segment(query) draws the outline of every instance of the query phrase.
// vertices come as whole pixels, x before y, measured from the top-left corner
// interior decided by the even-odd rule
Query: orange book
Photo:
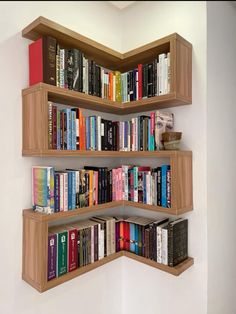
[[[111,72],[109,72],[109,100],[113,100],[113,73]]]
[[[123,250],[124,248],[124,223],[122,220],[120,223],[120,250]]]
[[[83,144],[83,148],[81,149],[86,150],[86,136],[85,132],[86,124],[86,119],[83,115],[82,120],[82,132]]]

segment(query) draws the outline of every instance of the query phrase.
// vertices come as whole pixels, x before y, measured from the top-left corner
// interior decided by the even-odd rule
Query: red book
[[[124,222],[124,241],[125,239],[124,244],[124,249],[128,251],[130,250],[130,227],[128,222]]]
[[[78,268],[78,233],[77,229],[72,228],[68,227],[68,270],[69,272],[74,270],[77,268]]]
[[[120,233],[120,250],[123,250],[124,248],[124,227],[125,223],[126,222],[122,221],[120,223],[120,231],[119,229]]]
[[[139,100],[142,99],[142,64],[138,64],[138,96]]]
[[[56,85],[56,39],[52,37],[48,36],[44,36],[44,37],[37,40],[29,45],[29,86],[42,82],[53,85]]]

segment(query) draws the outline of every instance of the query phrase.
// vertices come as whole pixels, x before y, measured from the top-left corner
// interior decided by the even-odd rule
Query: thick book
[[[53,85],[56,85],[56,39],[50,36],[45,36],[40,38],[34,42],[29,45],[29,85],[31,86],[40,82],[42,82]]]
[[[78,233],[76,229],[72,227],[67,227],[68,235],[68,271],[70,272],[78,268],[78,244],[77,246],[78,238]]]
[[[168,265],[173,267],[180,263],[188,257],[188,220],[183,218],[180,218],[170,223],[169,222],[168,231]]]

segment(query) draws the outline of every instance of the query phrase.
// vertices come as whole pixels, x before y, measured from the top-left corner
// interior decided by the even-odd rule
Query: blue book
[[[55,176],[54,193],[54,212],[59,212],[60,210],[60,177],[58,173],[56,173]]]
[[[146,193],[147,195],[146,180],[146,174],[147,173],[143,172],[143,203],[146,204],[147,202],[147,196]]]
[[[98,149],[97,138],[97,118],[98,117],[94,116],[94,149],[97,150]]]
[[[86,150],[90,150],[90,144],[91,146],[90,139],[90,118],[88,117],[86,117],[86,131],[85,129],[86,133]]]
[[[139,244],[138,229],[138,225],[137,224],[133,225],[135,226],[135,252],[138,256],[139,250],[139,245],[137,244]]]
[[[135,225],[132,223],[130,223],[130,251],[135,253]]]
[[[171,168],[170,167],[169,165],[162,165],[161,168],[161,206],[163,207],[167,207],[167,170]]]
[[[76,150],[76,113],[75,111],[71,111],[71,147],[72,145],[71,149],[73,150]]]
[[[148,123],[148,151],[151,151],[151,121],[149,118]]]
[[[72,173],[69,171],[67,171],[68,175],[68,210],[71,210],[72,208]]]
[[[75,209],[76,207],[76,172],[74,171],[71,172],[72,176],[72,209]]]

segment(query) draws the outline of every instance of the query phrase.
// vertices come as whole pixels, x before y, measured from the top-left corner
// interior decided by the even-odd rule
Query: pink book
[[[117,177],[118,181],[118,200],[123,200],[123,190],[122,188],[123,184],[122,169],[123,168],[118,168],[118,179]]]

